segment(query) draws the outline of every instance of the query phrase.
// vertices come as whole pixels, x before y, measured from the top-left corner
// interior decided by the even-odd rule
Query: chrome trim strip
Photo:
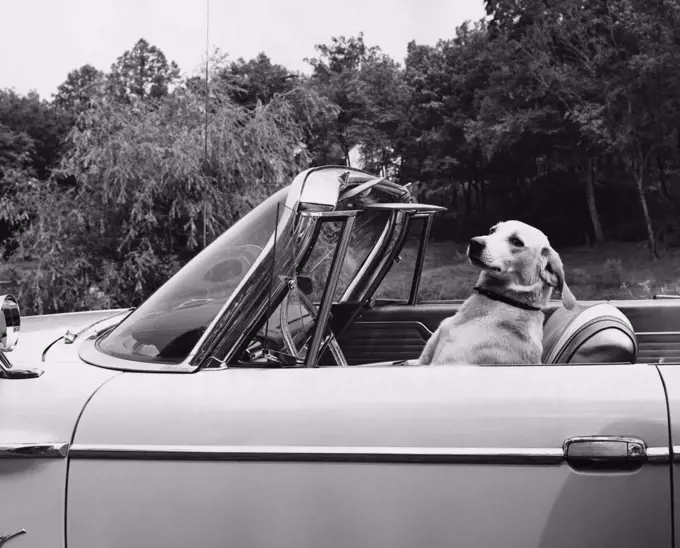
[[[492,464],[561,464],[564,460],[563,449],[527,448],[459,448],[437,447],[368,447],[310,446],[211,446],[135,445],[73,444],[68,455],[74,458],[101,459],[195,460],[224,461],[345,462],[409,463]]]
[[[428,335],[428,336],[432,336],[433,332],[426,325],[419,321],[413,320],[399,320],[393,321],[385,320],[365,321],[361,320],[353,323],[353,325],[365,325],[369,326],[377,324],[382,324],[399,325],[406,324],[414,326],[418,326],[422,328]]]
[[[0,443],[0,458],[64,458],[68,455],[69,449],[69,445],[66,441],[59,443]]]
[[[70,312],[56,313],[38,315],[30,315],[22,316],[23,320],[34,318],[41,320],[45,320],[49,318],[55,317],[68,316],[77,316],[96,315],[109,312],[113,315],[130,310],[130,308],[114,308],[116,309],[92,310]]]
[[[661,332],[657,331],[654,331],[650,332],[636,332],[636,336],[641,336],[639,335],[648,336],[656,336],[663,335],[676,336],[680,336],[680,331],[663,331]]]
[[[277,446],[147,445],[70,444],[63,443],[22,443],[0,444],[0,458],[63,458],[67,457],[88,459],[223,461],[298,462],[348,462],[472,464],[518,465],[541,464],[562,464],[565,460],[563,448],[426,447],[309,446]],[[665,447],[649,447],[647,451],[647,462],[651,464],[669,464],[669,449]],[[673,446],[673,462],[680,462],[680,446]]]
[[[64,335],[64,344],[72,344],[80,337],[89,332],[92,332],[89,337],[97,336],[104,331],[123,321],[127,316],[136,309],[133,307],[122,311],[89,324],[73,332],[69,327]],[[122,315],[127,315],[121,319]]]
[[[8,541],[20,535],[25,534],[27,533],[26,529],[23,528],[19,530],[18,531],[0,536],[0,547],[1,547]]]
[[[673,446],[672,449],[672,461],[676,463],[680,463],[680,446]]]
[[[668,447],[648,447],[646,451],[647,455],[647,461],[651,463],[670,463],[670,451]]]

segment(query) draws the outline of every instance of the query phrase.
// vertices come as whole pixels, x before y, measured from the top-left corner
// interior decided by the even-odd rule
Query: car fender
[[[40,377],[27,379],[0,379],[0,490],[3,502],[0,514],[0,536],[9,535],[25,530],[9,547],[52,548],[63,545],[65,536],[64,529],[68,446],[83,409],[91,397],[105,382],[122,373],[91,366],[80,361],[74,355],[73,360],[35,365],[44,366],[44,372]]]

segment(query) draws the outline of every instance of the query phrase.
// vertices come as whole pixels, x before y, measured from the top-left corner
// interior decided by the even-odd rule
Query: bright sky
[[[378,45],[399,62],[403,61],[408,41],[415,39],[418,44],[435,44],[438,39],[453,37],[456,26],[467,20],[478,20],[484,16],[483,0],[339,0],[325,4],[317,0],[0,0],[0,88],[12,88],[23,94],[34,88],[46,100],[66,78],[69,71],[88,63],[107,72],[112,63],[142,37],[162,50],[170,60],[175,60],[184,73],[192,73],[204,58],[206,42],[206,3],[210,2],[210,50],[217,46],[234,60],[240,57],[250,59],[263,50],[274,62],[307,73],[310,67],[302,59],[315,56],[314,44],[329,43],[332,36],[355,36],[361,30],[368,45]]]

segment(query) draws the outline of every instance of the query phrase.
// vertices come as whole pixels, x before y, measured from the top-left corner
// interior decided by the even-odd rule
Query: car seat
[[[577,304],[572,311],[562,306],[553,312],[544,325],[543,350],[542,363],[547,364],[556,364],[577,363],[581,364],[604,363],[636,363],[639,348],[637,339],[631,322],[619,309],[608,303],[598,303],[588,306]]]

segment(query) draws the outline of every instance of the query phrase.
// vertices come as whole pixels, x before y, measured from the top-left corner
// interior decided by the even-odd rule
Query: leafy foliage
[[[112,93],[123,100],[130,101],[134,98],[143,99],[158,99],[166,95],[179,78],[179,67],[174,61],[168,62],[162,51],[142,38],[138,40],[132,49],[127,51],[112,65],[109,80]]]
[[[347,163],[357,152],[366,168],[412,183],[421,200],[446,206],[450,211],[436,223],[434,235],[462,241],[501,218],[519,218],[548,232],[556,245],[646,240],[652,258],[680,243],[680,53],[680,5],[675,1],[487,0],[488,21],[468,22],[434,45],[409,43],[403,66],[359,35],[334,37],[326,44],[317,44],[309,77],[273,63],[264,51],[253,59],[230,62],[217,50],[210,59],[210,85],[201,74],[182,80],[178,68],[160,49],[142,39],[121,55],[106,75],[87,64],[69,73],[50,104],[32,93],[22,97],[10,90],[0,91],[0,222],[6,257],[36,261],[36,271],[21,278],[21,295],[29,310],[40,312],[138,303],[192,255],[271,192],[308,165]]]
[[[210,156],[204,157],[203,101],[188,90],[168,98],[159,105],[136,104],[134,109],[102,97],[86,112],[69,136],[70,149],[62,165],[62,173],[77,178],[79,187],[62,192],[56,185],[46,185],[37,199],[40,220],[20,235],[20,257],[36,261],[38,269],[22,281],[20,295],[30,308],[40,312],[62,310],[66,303],[72,310],[91,306],[88,288],[95,284],[108,298],[107,305],[126,306],[138,304],[203,246],[203,233],[209,241],[303,168],[308,163],[304,152],[295,154],[301,135],[291,105],[279,99],[251,110],[232,103],[224,96],[209,118]]]
[[[101,93],[101,88],[104,83],[105,74],[88,64],[79,68],[69,72],[65,81],[57,88],[57,92],[54,96],[54,104],[57,108],[61,108],[72,114],[76,114],[90,107],[94,97]]]
[[[285,67],[272,63],[268,56],[263,52],[255,58],[246,62],[243,58],[239,58],[236,62],[232,62],[217,73],[217,85],[227,90],[229,97],[236,103],[253,109],[259,104],[266,104],[276,96],[291,91],[298,83],[299,75],[290,72]]]
[[[21,156],[23,165],[30,164],[40,178],[47,178],[54,166],[58,163],[62,150],[63,140],[68,131],[68,121],[48,103],[40,99],[36,92],[31,92],[25,96],[20,96],[12,90],[0,90],[0,129],[4,145],[0,149],[0,168],[5,165],[4,160],[6,156],[11,157]]]

